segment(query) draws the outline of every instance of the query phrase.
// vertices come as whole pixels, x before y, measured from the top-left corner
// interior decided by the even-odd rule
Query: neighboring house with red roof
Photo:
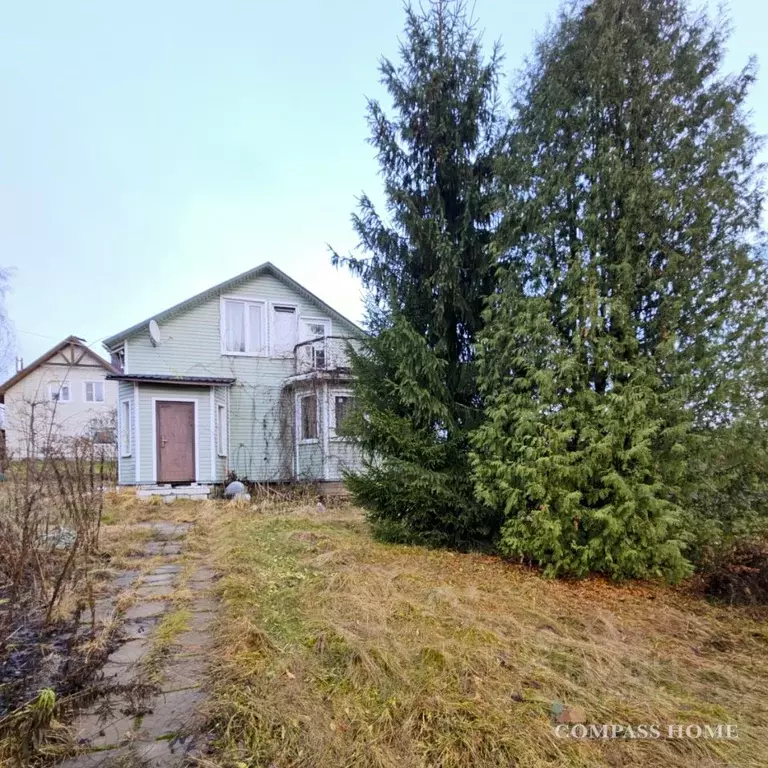
[[[102,442],[114,442],[114,430],[109,427],[115,423],[118,383],[106,379],[107,375],[116,373],[116,369],[100,356],[89,349],[80,337],[69,336],[25,367],[0,386],[0,400],[5,406],[5,450],[10,459],[42,455],[50,444],[71,438],[85,436],[92,437]]]

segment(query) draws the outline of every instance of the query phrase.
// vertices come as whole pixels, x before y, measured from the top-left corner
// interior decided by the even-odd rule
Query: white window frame
[[[120,401],[120,408],[118,422],[119,449],[121,458],[126,458],[131,457],[133,444],[133,401],[129,398],[125,398]],[[126,413],[126,405],[127,407],[127,416]]]
[[[66,381],[61,382],[53,382],[49,384],[49,400],[54,403],[59,404],[66,404],[72,402],[72,388],[70,382]],[[62,388],[66,388],[67,397],[65,400],[61,396]]]
[[[299,305],[291,302],[269,301],[269,351],[270,357],[282,359],[283,358],[293,357],[296,345],[299,343],[300,325]],[[289,308],[293,310],[294,320],[294,343],[290,351],[278,352],[275,348],[274,317],[275,309],[280,307]]]
[[[311,444],[318,443],[320,438],[320,421],[319,417],[320,399],[317,392],[297,394],[297,432],[298,442],[302,444]],[[303,400],[314,396],[316,406],[315,411],[316,437],[312,438],[303,438]]]
[[[227,410],[225,403],[216,403],[216,425],[217,431],[216,435],[217,443],[217,453],[219,457],[227,457],[228,435]]]
[[[332,320],[327,317],[303,315],[299,319],[299,336],[301,336],[302,327],[302,323],[311,324],[322,324],[325,329],[324,339],[332,335]],[[300,341],[308,341],[311,339],[303,339]]]
[[[318,337],[303,339],[304,324],[322,324],[324,328],[324,334],[322,338],[322,352],[324,356],[324,364],[323,368],[327,368],[330,357],[330,346],[327,340],[332,334],[332,322],[330,318],[317,316],[303,315],[299,318],[299,327],[298,336],[300,340],[299,343],[303,344],[317,339]],[[310,354],[312,370],[316,369],[316,362],[315,357],[317,350],[313,345],[307,354]]]
[[[267,308],[267,302],[261,299],[246,296],[232,295],[222,295],[220,299],[220,339],[221,355],[226,356],[251,357],[268,357]],[[246,305],[246,309],[244,313],[246,344],[246,348],[250,347],[251,335],[248,305],[258,306],[261,314],[261,336],[258,351],[247,351],[243,352],[226,350],[226,319],[225,306],[227,301],[240,303]]]
[[[83,400],[85,403],[100,404],[104,404],[106,401],[106,389],[104,380],[89,380],[83,382]],[[100,400],[96,399],[88,399],[87,392],[89,383],[93,387],[92,391],[95,397],[96,392],[95,385],[101,385],[102,399]]]
[[[343,435],[337,435],[336,405],[335,400],[336,396],[341,396],[351,398],[355,397],[354,391],[350,389],[331,389],[329,392],[329,434],[331,439],[338,440],[351,440],[351,437]]]

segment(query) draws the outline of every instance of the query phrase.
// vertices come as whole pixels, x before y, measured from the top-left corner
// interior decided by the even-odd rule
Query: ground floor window
[[[219,456],[227,456],[227,425],[226,406],[222,404],[217,404],[217,444]]]
[[[132,405],[130,400],[121,401],[119,424],[119,433],[121,456],[126,457],[131,455],[132,435],[132,428],[131,417]]]
[[[318,402],[316,394],[302,396],[299,401],[300,440],[316,440],[318,437]]]
[[[351,391],[343,390],[345,391],[331,391],[330,435],[334,437],[338,437],[343,436],[344,432],[343,424],[354,406],[354,398]]]

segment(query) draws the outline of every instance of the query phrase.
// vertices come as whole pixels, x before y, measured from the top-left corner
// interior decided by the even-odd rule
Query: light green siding
[[[221,349],[221,296],[211,298],[160,323],[161,343],[154,347],[145,328],[135,333],[125,341],[125,373],[226,377],[236,379],[227,392],[222,388],[214,388],[214,405],[210,400],[210,387],[158,387],[140,383],[140,474],[137,482],[150,483],[155,481],[152,439],[152,398],[170,390],[180,397],[194,397],[198,403],[199,482],[222,482],[230,468],[242,477],[259,482],[290,480],[294,475],[294,404],[292,392],[285,387],[286,379],[295,374],[294,357],[258,357],[223,355]],[[318,306],[273,276],[266,273],[228,289],[222,294],[264,301],[267,305],[267,335],[271,335],[269,302],[297,305],[299,317],[325,318],[330,321],[330,336],[353,336],[360,333],[353,325],[332,319]],[[229,434],[227,457],[218,456],[215,429],[215,402],[228,402]],[[321,444],[319,461],[313,450],[302,451],[297,474],[301,477],[323,479],[322,448]]]
[[[326,389],[324,383],[317,385],[307,384],[298,385],[294,394],[294,407],[295,419],[300,419],[297,399],[313,393],[317,398],[318,437],[316,441],[301,442],[300,435],[296,436],[299,441],[296,448],[297,468],[296,475],[298,480],[325,480],[324,439],[323,427],[326,421],[326,412],[327,404],[325,394]]]
[[[324,467],[323,460],[322,445],[319,443],[303,443],[298,446],[298,466],[297,479],[301,481],[307,481],[320,480],[324,479]]]
[[[352,440],[341,438],[332,438],[329,443],[329,448],[327,460],[328,479],[334,481],[343,479],[343,471],[348,470],[356,470],[361,468],[360,452],[356,444]]]
[[[118,386],[118,458],[118,482],[122,484],[135,484],[136,436],[136,412],[134,394],[134,383],[119,381]],[[131,403],[131,452],[130,456],[122,456],[122,432],[125,427],[122,422],[123,416],[123,404],[126,399]]]
[[[150,484],[156,482],[156,444],[155,417],[157,401],[168,400],[192,401],[196,406],[196,434],[195,455],[197,482],[204,484],[218,482],[222,479],[216,475],[215,465],[212,461],[214,447],[213,442],[211,398],[209,387],[200,387],[140,384],[139,389],[139,417],[138,421],[140,449],[140,474],[136,481],[143,484]]]
[[[202,376],[231,376],[244,381],[280,386],[285,378],[294,373],[294,358],[244,357],[222,355],[220,329],[220,298],[214,298],[204,302],[163,322],[160,327],[162,342],[154,348],[145,329],[130,337],[126,344],[126,372]],[[279,303],[298,305],[299,316],[328,317],[321,310],[271,275],[262,275],[227,291],[225,295]],[[334,320],[331,325],[330,335],[358,335],[358,331],[349,324],[342,326]]]
[[[324,381],[319,383],[308,382],[297,384],[294,391],[294,402],[303,395],[315,393],[318,399],[318,440],[314,442],[299,442],[296,452],[297,478],[301,480],[316,480],[337,481],[343,479],[343,470],[360,468],[360,452],[355,443],[348,439],[331,436],[331,422],[332,418],[331,399],[335,393],[349,391],[349,381],[342,384]],[[295,405],[296,418],[298,418],[298,409]]]
[[[293,473],[292,438],[292,408],[289,394],[278,382],[272,383],[265,380],[251,382],[239,380],[230,388],[230,465],[238,475],[262,482],[290,480]]]

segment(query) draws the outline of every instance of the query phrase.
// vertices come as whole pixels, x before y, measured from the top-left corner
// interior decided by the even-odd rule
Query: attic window
[[[272,354],[277,357],[291,356],[297,343],[298,338],[297,311],[294,306],[286,305],[272,305]]]
[[[67,403],[71,402],[71,391],[69,383],[52,383],[49,388],[49,394],[51,402],[63,403]]]
[[[263,302],[234,299],[223,299],[221,316],[222,328],[222,350],[223,354],[260,356],[265,348],[265,308]]]

